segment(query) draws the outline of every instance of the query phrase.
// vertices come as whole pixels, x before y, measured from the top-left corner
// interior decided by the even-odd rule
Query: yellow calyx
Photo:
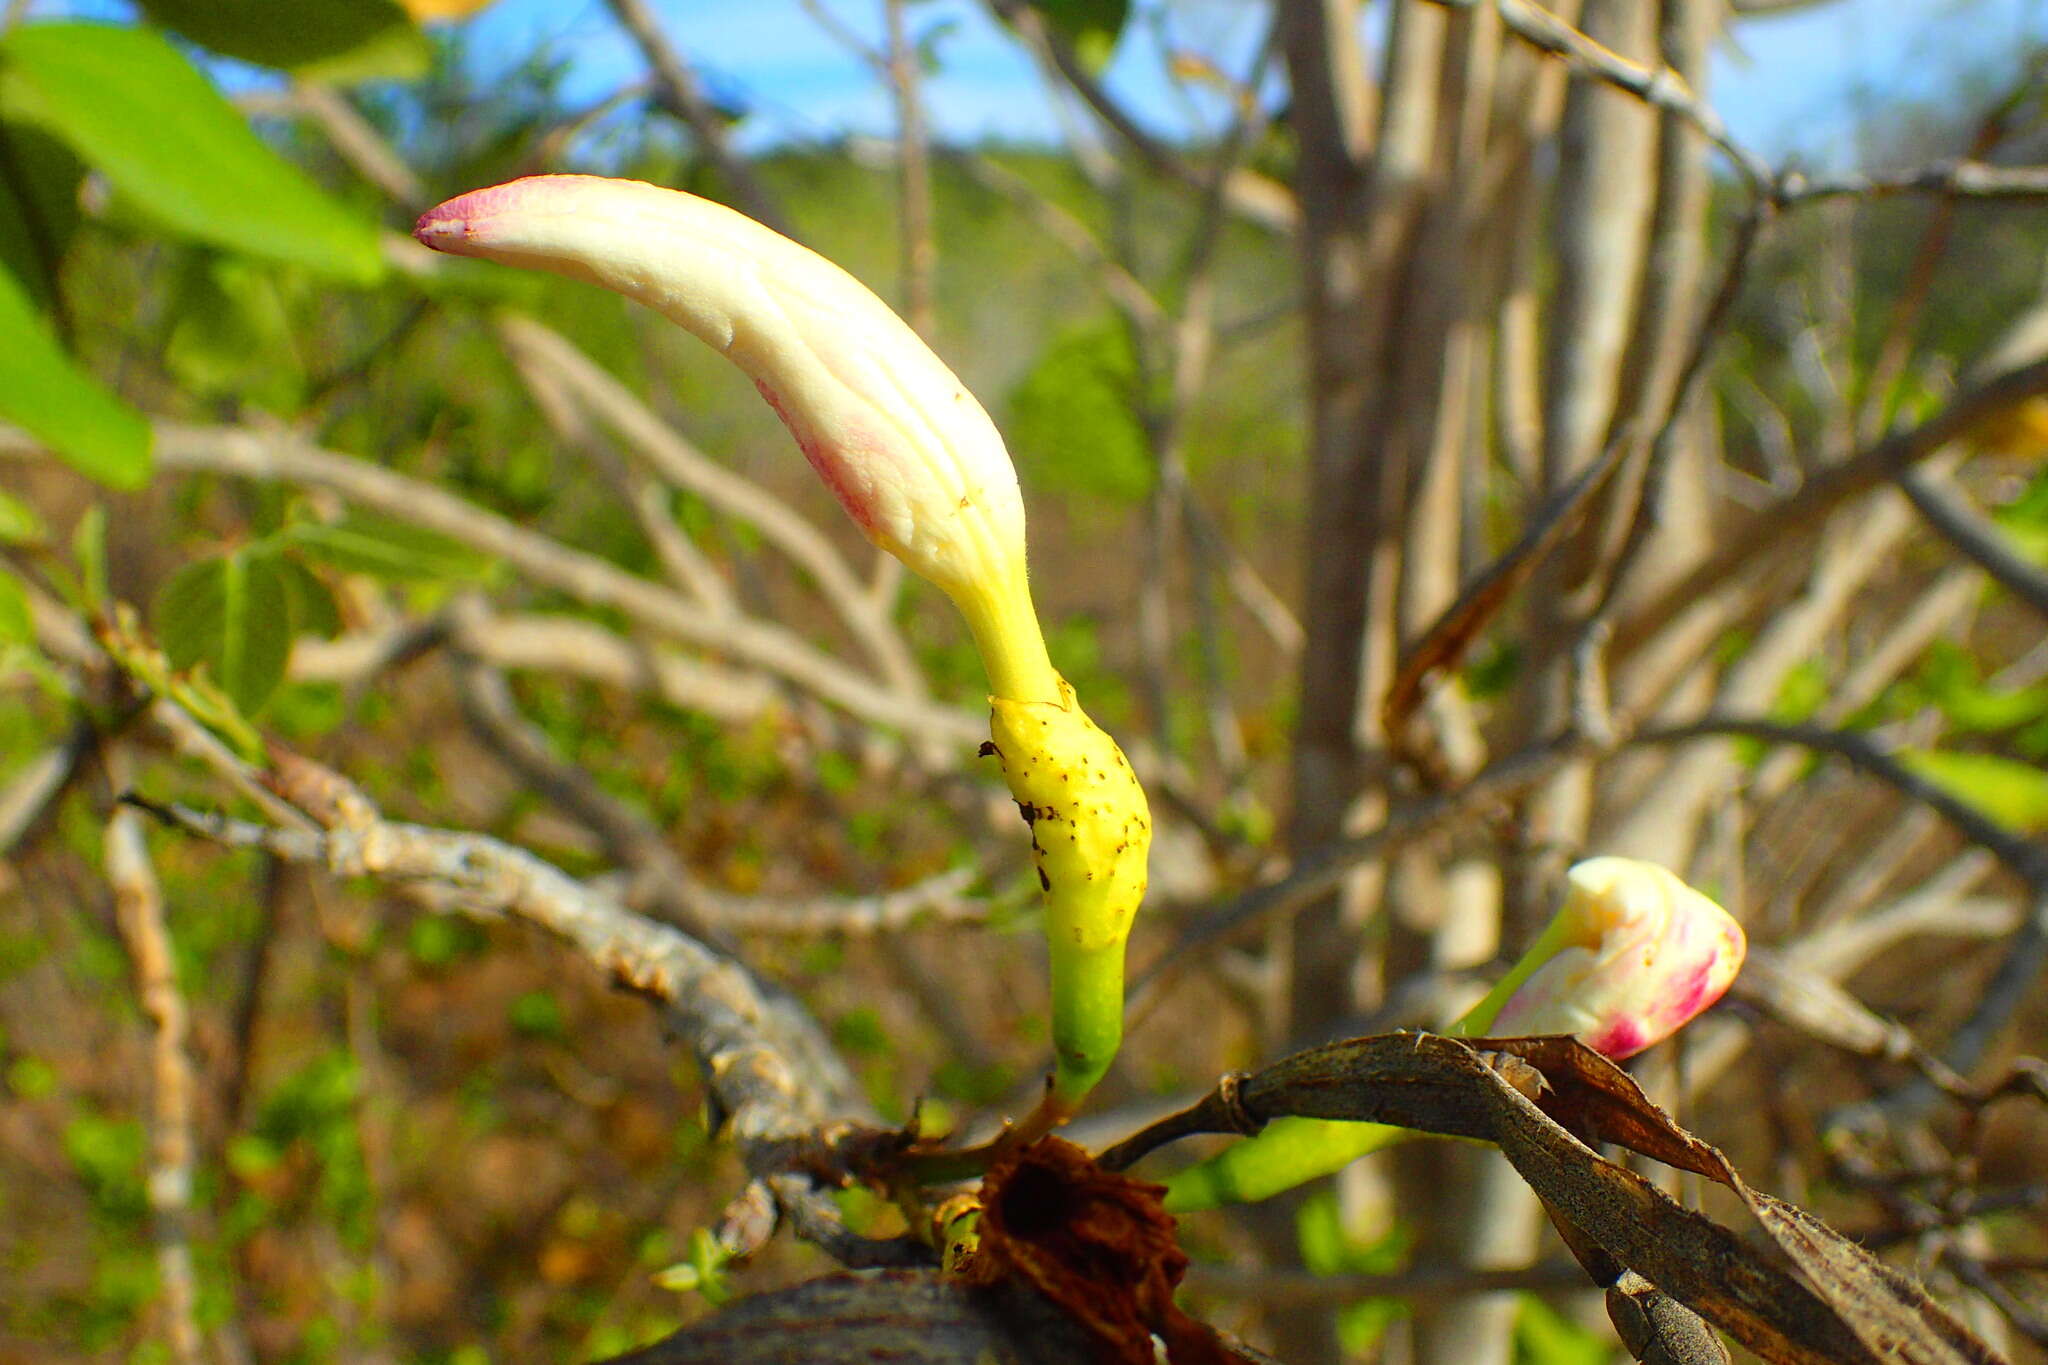
[[[1053,988],[1053,1032],[1057,1060],[1053,1096],[1070,1109],[1101,1078],[1121,1041],[1124,945],[1146,888],[1151,822],[1145,794],[1121,749],[1079,708],[1072,686],[1057,678],[1060,704],[991,697],[991,749],[1002,764],[1005,781],[1031,830],[1033,854],[1047,910],[1047,933]]]

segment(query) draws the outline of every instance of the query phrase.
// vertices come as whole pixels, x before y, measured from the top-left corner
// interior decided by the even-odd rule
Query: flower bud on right
[[[1744,931],[1721,907],[1660,865],[1622,857],[1598,857],[1570,868],[1563,905],[1531,954],[1540,961],[1531,969],[1518,967],[1519,984],[1484,1030],[1494,1036],[1569,1033],[1610,1059],[1626,1058],[1665,1038],[1717,1001],[1734,981],[1747,951]]]

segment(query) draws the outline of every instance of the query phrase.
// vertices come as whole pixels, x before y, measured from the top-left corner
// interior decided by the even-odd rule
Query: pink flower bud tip
[[[1601,857],[1581,862],[1568,871],[1566,900],[1538,946],[1555,952],[1526,977],[1493,1019],[1488,1031],[1498,1036],[1569,1032],[1605,1056],[1621,1060],[1662,1040],[1719,999],[1734,981],[1747,951],[1744,931],[1721,907],[1661,866],[1629,858]]]

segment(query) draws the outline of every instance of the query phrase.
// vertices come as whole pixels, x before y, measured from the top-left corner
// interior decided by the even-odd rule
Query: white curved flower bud
[[[983,408],[919,337],[870,291],[838,266],[738,213],[692,195],[639,182],[578,175],[543,175],[464,194],[422,214],[413,235],[433,249],[559,273],[616,290],[657,310],[740,365],[789,428],[808,459],[866,535],[957,599],[987,596],[995,584],[1023,585],[1025,560],[1024,517],[1016,476],[1002,440]]]
[[[1513,991],[1482,1031],[1494,1036],[1569,1033],[1609,1058],[1623,1059],[1665,1038],[1720,998],[1736,977],[1747,951],[1744,931],[1721,907],[1658,864],[1612,856],[1586,860],[1569,869],[1563,905],[1536,945],[1509,976]]]

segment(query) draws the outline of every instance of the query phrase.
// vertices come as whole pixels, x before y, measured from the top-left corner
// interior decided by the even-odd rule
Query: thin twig
[[[1024,0],[985,0],[990,11],[1021,38],[1042,67],[1056,74],[1060,82],[1072,90],[1138,159],[1157,172],[1189,188],[1207,190],[1203,170],[1178,153],[1172,146],[1148,133],[1129,110],[1119,103],[1090,71],[1070,42],[1052,28],[1038,8]],[[1240,168],[1228,177],[1225,194],[1234,212],[1276,231],[1293,232],[1299,224],[1299,208],[1291,192],[1263,174]]]
[[[894,891],[864,896],[771,897],[738,895],[707,886],[691,874],[655,824],[603,790],[587,773],[557,756],[537,728],[520,713],[503,675],[459,653],[455,655],[458,694],[466,720],[503,763],[602,840],[610,857],[632,870],[634,886],[627,900],[649,902],[663,916],[701,937],[742,932],[790,935],[871,934],[897,931],[912,924],[980,922],[988,916],[990,903],[963,896],[974,877],[970,868],[948,872]]]
[[[1684,117],[1727,157],[1753,190],[1771,185],[1775,176],[1768,164],[1734,138],[1718,114],[1702,100],[1680,74],[1666,66],[1639,63],[1610,50],[1531,0],[1434,0],[1448,8],[1465,9],[1490,2],[1508,30],[1528,44],[1561,59],[1578,72],[1604,82],[1656,108]]]
[[[1949,160],[1905,171],[1885,173],[1854,173],[1811,178],[1796,172],[1787,174],[1778,189],[1779,201],[1788,206],[1847,196],[1873,198],[1912,194],[1950,198],[2033,199],[2048,197],[2048,166],[1998,166],[1970,160]]]
[[[918,1263],[930,1254],[918,1243],[861,1239],[850,1234],[819,1178],[836,1164],[832,1143],[853,1134],[846,1121],[867,1118],[856,1088],[809,1016],[794,1001],[768,994],[745,967],[679,930],[642,917],[524,850],[481,835],[387,821],[345,780],[300,758],[271,775],[278,788],[319,817],[322,828],[291,831],[188,808],[130,800],[169,825],[231,847],[261,849],[289,862],[319,865],[339,878],[358,877],[440,891],[469,913],[509,914],[545,929],[570,943],[600,971],[662,1003],[677,1034],[691,1046],[719,1112],[750,1173],[769,1185],[782,1213],[799,1235],[852,1265]]]
[[[737,201],[737,206],[749,216],[784,235],[791,235],[781,208],[748,163],[732,150],[723,116],[705,96],[694,75],[662,30],[654,13],[645,0],[605,0],[609,8],[640,49],[654,77],[660,105],[686,125]]]
[[[2048,617],[2048,575],[2014,549],[1993,522],[1977,513],[1961,498],[1918,470],[1906,469],[1895,476],[1895,481],[1928,525],[2011,594],[2043,617]]]
[[[619,499],[627,504],[670,582],[696,599],[705,609],[724,615],[737,615],[739,609],[731,589],[704,551],[682,530],[669,503],[668,491],[660,482],[631,472],[602,435],[595,431],[573,398],[558,368],[537,356],[532,348],[518,344],[519,331],[512,318],[501,319],[498,332],[531,399],[559,441],[600,473]]]
[[[1707,715],[1682,724],[1639,731],[1629,741],[1638,745],[1663,745],[1709,738],[1752,738],[1775,744],[1789,744],[1842,758],[1857,769],[1886,783],[1904,796],[1933,808],[1969,839],[1990,851],[2016,876],[2031,887],[2048,891],[2048,847],[2013,833],[1970,804],[1907,767],[1863,733],[1775,722],[1760,718]]]
[[[530,581],[559,589],[590,605],[614,608],[660,634],[721,653],[784,678],[863,719],[943,742],[973,743],[986,729],[980,720],[946,706],[916,700],[878,684],[779,626],[751,619],[733,621],[716,617],[668,590],[593,555],[564,546],[422,480],[323,449],[284,433],[160,423],[155,427],[155,454],[162,469],[199,470],[327,488],[354,503],[450,536],[517,567]],[[43,455],[41,442],[0,428],[0,454]]]
[[[86,759],[100,743],[99,729],[90,723],[81,721],[61,740],[24,765],[0,795],[0,857],[8,856],[51,810],[82,769]]]
[[[150,1155],[146,1189],[151,1212],[166,1335],[172,1359],[180,1365],[202,1365],[203,1340],[197,1317],[197,1288],[191,1244],[194,1139],[193,1130],[194,1071],[188,1052],[188,1014],[177,980],[175,958],[165,919],[162,891],[149,856],[139,812],[122,805],[109,814],[105,834],[105,873],[114,894],[118,929],[133,968],[138,999],[150,1029]],[[118,787],[128,781],[128,764],[118,751],[109,755],[109,775]]]
[[[1959,395],[1921,425],[1894,434],[1819,469],[1789,496],[1716,534],[1714,551],[1642,607],[1622,618],[1616,630],[1616,652],[1630,652],[1693,606],[1723,589],[1733,577],[1765,560],[1772,549],[1798,544],[1802,536],[1850,500],[1878,488],[1904,470],[1928,458],[1983,420],[2029,398],[2048,393],[2048,358],[2002,373]]]
[[[443,618],[398,621],[380,629],[341,636],[329,641],[305,636],[294,642],[288,673],[294,680],[366,684],[385,670],[418,657],[422,648],[452,643],[495,668],[582,677],[628,693],[649,693],[670,705],[736,724],[748,724],[790,709],[765,676],[685,656],[669,648],[634,642],[596,623],[574,617],[520,614],[478,614],[453,628]]]
[[[1341,884],[1356,867],[1444,828],[1453,821],[1513,798],[1573,759],[1591,751],[1591,745],[1576,737],[1562,737],[1530,746],[1494,762],[1460,787],[1392,807],[1381,825],[1365,833],[1326,844],[1302,854],[1283,878],[1232,896],[1199,917],[1132,980],[1127,1015],[1135,1019],[1157,1001],[1167,974],[1187,967],[1200,954],[1257,926],[1298,913]]]
[[[817,589],[894,688],[915,700],[925,697],[924,678],[908,646],[890,618],[887,602],[877,602],[824,533],[787,503],[757,483],[710,459],[565,337],[531,318],[509,314],[500,317],[497,330],[510,346],[559,380],[597,419],[617,432],[664,481],[701,497],[714,508],[749,523],[808,574]]]

